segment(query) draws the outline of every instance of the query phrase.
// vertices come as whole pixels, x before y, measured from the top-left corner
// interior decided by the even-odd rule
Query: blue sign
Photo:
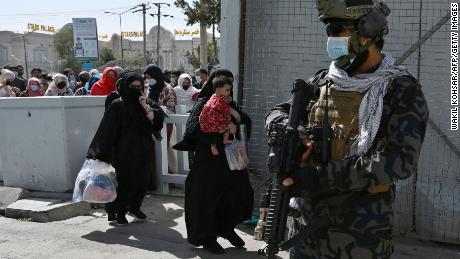
[[[93,67],[92,63],[88,62],[89,63],[82,63],[82,70],[84,70],[88,71],[92,69]]]

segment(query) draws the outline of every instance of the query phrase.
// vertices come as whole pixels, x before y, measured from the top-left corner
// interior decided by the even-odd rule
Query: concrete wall
[[[296,77],[307,79],[320,69],[328,67],[329,63],[326,52],[326,35],[324,26],[318,20],[314,1],[292,0],[246,0],[245,57],[243,104],[253,120],[253,131],[249,153],[251,161],[251,179],[255,188],[259,187],[262,179],[266,177],[266,156],[267,152],[266,139],[263,123],[265,114],[276,104],[289,99],[291,84]],[[415,228],[425,238],[457,242],[460,240],[459,205],[460,189],[458,181],[460,177],[458,157],[446,143],[445,139],[458,149],[460,148],[460,133],[448,131],[449,91],[449,30],[447,23],[422,46],[420,59],[417,52],[410,56],[404,63],[414,75],[420,79],[430,110],[432,125],[428,126],[425,142],[420,160],[417,176],[408,180],[399,182],[397,186],[397,200],[395,204],[395,224],[396,232],[409,232]],[[447,2],[440,0],[407,0],[389,0],[385,2],[392,10],[389,20],[390,33],[386,38],[385,49],[395,57],[399,57],[443,16],[447,13],[449,7]],[[233,31],[240,25],[230,23]],[[434,131],[432,126],[441,128],[441,132]],[[237,52],[225,54],[237,56]],[[417,181],[417,196],[414,195]],[[442,134],[446,135],[443,141]]]
[[[3,168],[1,158],[1,153],[0,155],[0,181],[3,181]]]
[[[105,97],[40,97],[36,98],[0,98],[0,118],[5,118],[0,125],[0,135],[5,136],[0,147],[0,159],[3,166],[3,178],[5,186],[20,187],[32,190],[58,192],[65,192],[73,189],[75,179],[85,159],[87,150],[103,115]]]
[[[240,31],[240,2],[232,0],[222,0],[221,3],[222,12],[221,13],[221,25],[220,23],[221,31],[221,48],[219,54],[219,58],[221,66],[226,68],[233,72],[234,76],[234,89],[233,87],[234,98],[236,101],[238,94],[238,84],[240,75],[239,74],[239,53]]]

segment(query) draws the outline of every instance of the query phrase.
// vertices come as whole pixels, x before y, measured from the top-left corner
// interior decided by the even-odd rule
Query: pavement
[[[148,220],[135,220],[128,215],[128,219],[131,223],[125,226],[118,226],[110,225],[103,210],[95,209],[86,215],[65,220],[46,223],[38,223],[25,219],[15,219],[0,217],[0,258],[10,259],[21,258],[140,258],[239,258],[262,258],[257,255],[257,250],[263,243],[252,239],[252,227],[239,226],[237,232],[246,241],[246,250],[232,248],[229,242],[223,239],[218,240],[226,250],[225,255],[213,255],[200,248],[195,248],[186,242],[186,230],[184,221],[183,198],[167,196],[149,196],[144,200],[143,209],[148,216]],[[411,239],[399,238],[395,240],[396,248],[395,254],[392,258],[402,259],[411,258],[432,259],[430,258],[446,259],[455,258],[460,259],[460,246],[442,244]],[[288,258],[288,253],[280,253],[280,258]]]
[[[29,192],[24,189],[19,188],[3,187],[3,185],[1,181],[0,183],[0,214],[4,215],[5,213],[5,209],[11,204],[15,202],[19,199],[22,199],[28,197]]]

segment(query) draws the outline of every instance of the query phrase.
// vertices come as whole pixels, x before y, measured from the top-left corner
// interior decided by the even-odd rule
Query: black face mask
[[[135,89],[128,87],[125,89],[125,93],[126,93],[124,96],[127,102],[134,103],[139,102],[139,98],[142,94],[142,93],[140,89]]]
[[[65,82],[59,82],[57,85],[58,88],[61,89],[65,88],[66,84]]]
[[[6,80],[5,85],[9,85],[7,86],[11,85],[12,82],[11,81],[7,81]]]

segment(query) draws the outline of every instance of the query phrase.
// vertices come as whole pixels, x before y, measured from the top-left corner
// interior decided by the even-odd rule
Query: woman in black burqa
[[[106,208],[110,221],[117,220],[117,224],[127,224],[128,222],[125,216],[128,211],[138,218],[145,219],[146,215],[140,210],[149,180],[150,166],[153,162],[154,142],[152,136],[153,132],[161,130],[164,118],[161,108],[151,108],[146,102],[147,98],[143,95],[144,83],[142,77],[133,71],[124,71],[118,82],[118,91],[121,98],[112,101],[105,112],[103,118],[90,146],[88,153],[88,158],[97,159],[112,164],[116,171],[118,183],[117,192],[117,197],[114,202],[107,204]]]
[[[186,137],[182,146],[192,148],[195,152],[194,161],[185,183],[185,218],[188,238],[188,242],[195,246],[201,246],[214,253],[223,253],[224,250],[217,241],[218,237],[226,238],[236,247],[243,247],[246,243],[235,233],[234,228],[240,223],[251,218],[253,202],[253,191],[250,184],[247,170],[235,171],[230,170],[226,159],[222,135],[218,136],[220,140],[217,145],[219,152],[218,156],[212,155],[210,147],[213,137],[208,134],[201,132],[198,120],[199,115],[205,103],[214,93],[212,81],[216,76],[225,76],[233,79],[233,75],[228,69],[216,69],[211,75],[206,85],[200,93],[199,100],[192,109],[188,123]],[[249,136],[251,122],[250,118],[245,114],[233,102],[229,105],[240,113],[240,121],[234,121],[235,125],[245,124]]]

